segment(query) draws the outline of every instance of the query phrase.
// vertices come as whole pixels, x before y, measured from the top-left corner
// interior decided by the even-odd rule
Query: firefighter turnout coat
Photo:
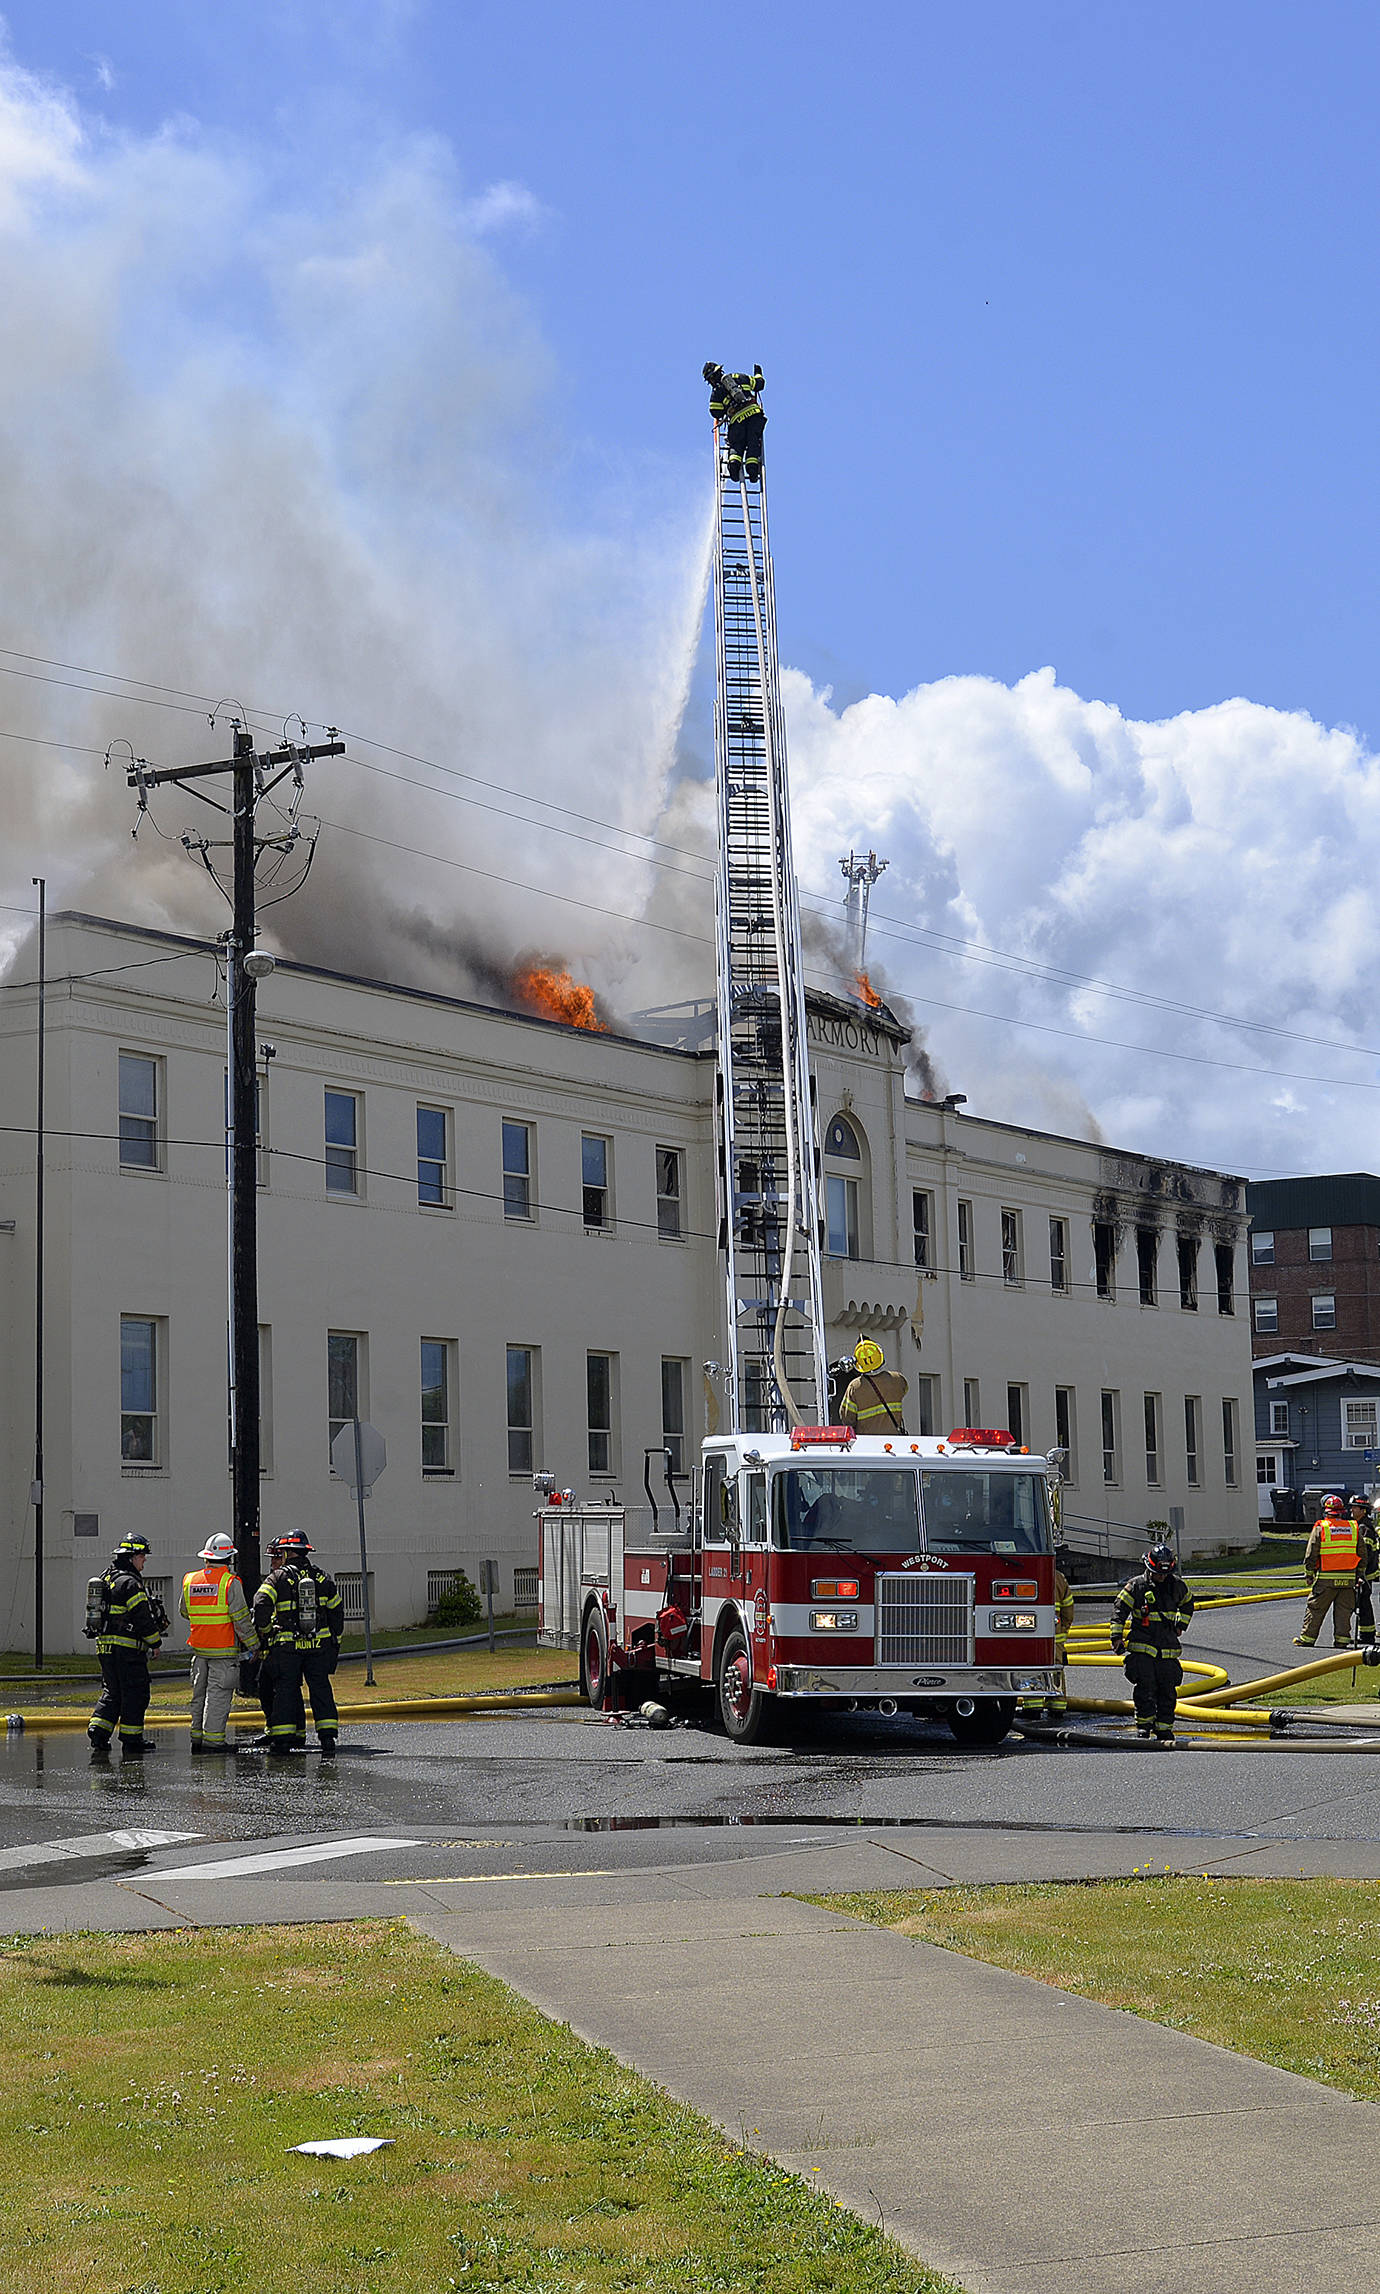
[[[883,1435],[891,1431],[904,1432],[903,1405],[908,1389],[907,1378],[884,1368],[878,1371],[858,1374],[847,1385],[840,1406],[841,1421],[855,1427],[860,1434]]]

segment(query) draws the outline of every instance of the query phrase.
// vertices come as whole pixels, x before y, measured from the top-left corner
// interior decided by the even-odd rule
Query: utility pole
[[[233,1529],[238,1573],[251,1593],[260,1580],[260,1411],[257,1237],[257,1162],[258,1158],[256,996],[258,981],[273,972],[273,956],[256,948],[256,866],[264,849],[287,852],[303,837],[297,819],[306,762],[344,753],[344,743],[333,735],[323,744],[286,743],[267,753],[256,752],[251,733],[236,722],[231,758],[197,766],[151,771],[138,759],[127,773],[128,785],[138,791],[141,815],[147,808],[149,789],[170,782],[180,786],[230,776],[232,797],[228,807],[195,786],[190,792],[231,818],[232,883],[229,892],[233,921],[227,937],[227,1035],[230,1176],[229,1383]],[[296,794],[281,831],[260,836],[256,818],[259,801],[290,778]],[[184,836],[184,848],[198,855],[224,893],[210,855],[223,841]]]
[[[44,1668],[44,1584],[45,1562],[44,1512],[44,1452],[45,1162],[46,970],[46,879],[33,878],[39,893],[35,1206],[35,1344],[34,1469],[31,1493],[35,1528],[34,1625],[34,1661],[36,1673]]]

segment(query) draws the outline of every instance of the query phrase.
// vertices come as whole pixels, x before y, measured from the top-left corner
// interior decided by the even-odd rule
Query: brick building
[[[1359,1361],[1380,1361],[1380,1178],[1364,1172],[1277,1180],[1248,1185],[1245,1202],[1251,1219],[1250,1270],[1253,1354],[1257,1357],[1294,1353]]]

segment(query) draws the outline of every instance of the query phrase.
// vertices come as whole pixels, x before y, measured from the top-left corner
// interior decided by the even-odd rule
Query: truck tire
[[[977,1703],[974,1712],[965,1717],[952,1710],[947,1717],[950,1731],[960,1746],[995,1746],[1007,1735],[1015,1718],[1016,1702],[1015,1698],[984,1698]]]
[[[716,1673],[716,1692],[719,1716],[725,1735],[735,1744],[750,1745],[763,1734],[766,1720],[766,1699],[762,1691],[753,1684],[751,1651],[741,1630],[734,1630],[727,1635],[720,1652]]]
[[[609,1673],[608,1639],[607,1628],[602,1609],[594,1602],[586,1612],[581,1632],[579,1667],[581,1690],[590,1706],[597,1710],[603,1708],[608,1687]]]

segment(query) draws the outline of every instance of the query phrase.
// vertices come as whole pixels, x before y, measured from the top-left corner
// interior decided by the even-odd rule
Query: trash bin
[[[1292,1489],[1276,1487],[1270,1492],[1274,1524],[1298,1524],[1301,1520],[1296,1494]]]

